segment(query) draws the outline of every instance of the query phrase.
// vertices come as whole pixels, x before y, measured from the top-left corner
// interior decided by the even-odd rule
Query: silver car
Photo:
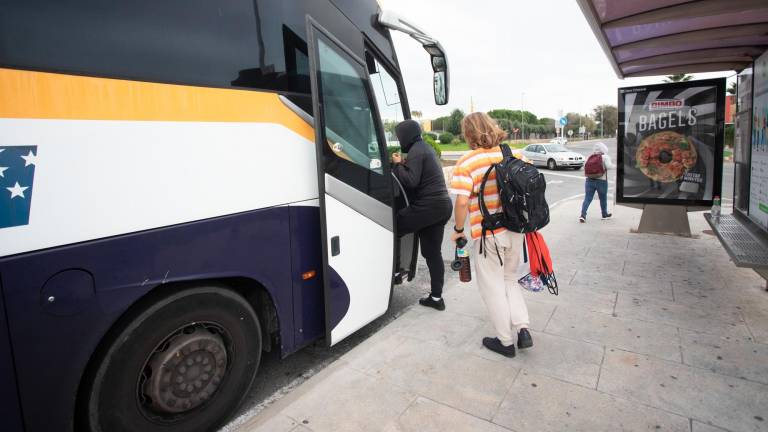
[[[532,144],[525,147],[523,151],[525,156],[536,166],[545,166],[551,170],[555,170],[561,168],[573,168],[577,170],[581,169],[585,162],[585,158],[580,154],[571,151],[560,144],[553,144]]]

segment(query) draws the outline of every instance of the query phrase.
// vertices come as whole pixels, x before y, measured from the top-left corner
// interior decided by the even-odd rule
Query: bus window
[[[321,90],[323,94],[325,122],[325,132],[332,155],[352,162],[378,174],[383,174],[381,158],[374,120],[362,71],[362,67],[349,61],[321,39],[319,43],[320,75]]]
[[[389,146],[397,146],[398,144],[394,131],[396,124],[405,119],[397,80],[393,76],[376,58],[371,63],[369,58],[369,63],[373,66],[374,70],[370,71],[370,79],[376,98],[378,110],[384,127],[387,144]]]
[[[108,6],[97,1],[19,0],[0,0],[0,39],[2,46],[0,64],[10,67],[145,81],[229,88],[264,89],[310,95],[306,41],[284,23],[297,15],[279,1],[232,0],[222,1],[194,0],[137,0],[129,2],[111,2]]]

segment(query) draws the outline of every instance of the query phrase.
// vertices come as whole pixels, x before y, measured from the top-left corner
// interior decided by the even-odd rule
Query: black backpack
[[[484,240],[487,231],[502,228],[519,233],[526,233],[539,230],[549,223],[549,208],[545,198],[546,182],[544,177],[534,166],[514,157],[510,148],[502,143],[501,147],[503,158],[501,162],[491,165],[486,172],[480,185],[479,200],[479,205],[482,217],[482,235]],[[488,210],[484,200],[484,189],[492,169],[496,169],[496,178],[502,211],[492,215]]]

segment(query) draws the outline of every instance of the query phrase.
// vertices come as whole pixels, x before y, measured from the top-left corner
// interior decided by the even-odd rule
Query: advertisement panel
[[[735,119],[735,128],[733,153],[734,165],[734,209],[748,215],[749,210],[750,181],[751,135],[752,111],[752,76],[753,70],[750,66],[738,74],[737,80],[738,86],[737,111]]]
[[[755,61],[753,72],[753,92],[754,96],[751,135],[751,163],[750,186],[749,216],[763,228],[768,229],[768,53],[765,53]]]
[[[711,206],[714,196],[720,195],[723,157],[723,138],[725,98],[725,78],[634,87],[620,88],[618,104],[619,112],[617,192],[617,203],[685,205],[689,206]]]

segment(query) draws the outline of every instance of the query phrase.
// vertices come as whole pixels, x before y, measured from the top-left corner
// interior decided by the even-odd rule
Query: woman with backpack
[[[507,357],[515,357],[515,342],[520,349],[533,347],[532,338],[528,330],[529,318],[527,307],[518,282],[517,271],[525,235],[502,228],[487,232],[483,243],[482,217],[478,197],[485,173],[492,165],[501,161],[503,157],[499,144],[507,135],[488,114],[478,112],[467,115],[462,122],[462,133],[472,150],[459,159],[454,169],[450,191],[457,196],[454,208],[455,221],[454,232],[451,237],[454,242],[461,237],[467,238],[465,224],[468,218],[472,248],[472,259],[475,264],[477,285],[488,310],[497,337],[485,337],[482,342],[485,347]],[[495,171],[491,171],[482,196],[490,214],[502,211],[498,197]]]
[[[607,170],[615,167],[610,158],[607,147],[604,143],[599,142],[594,145],[593,153],[588,158],[584,166],[584,170],[586,178],[585,185],[585,195],[579,220],[581,223],[585,223],[588,209],[593,199],[595,191],[599,198],[602,216],[603,220],[610,219],[613,215],[608,212],[607,203],[608,177]]]

